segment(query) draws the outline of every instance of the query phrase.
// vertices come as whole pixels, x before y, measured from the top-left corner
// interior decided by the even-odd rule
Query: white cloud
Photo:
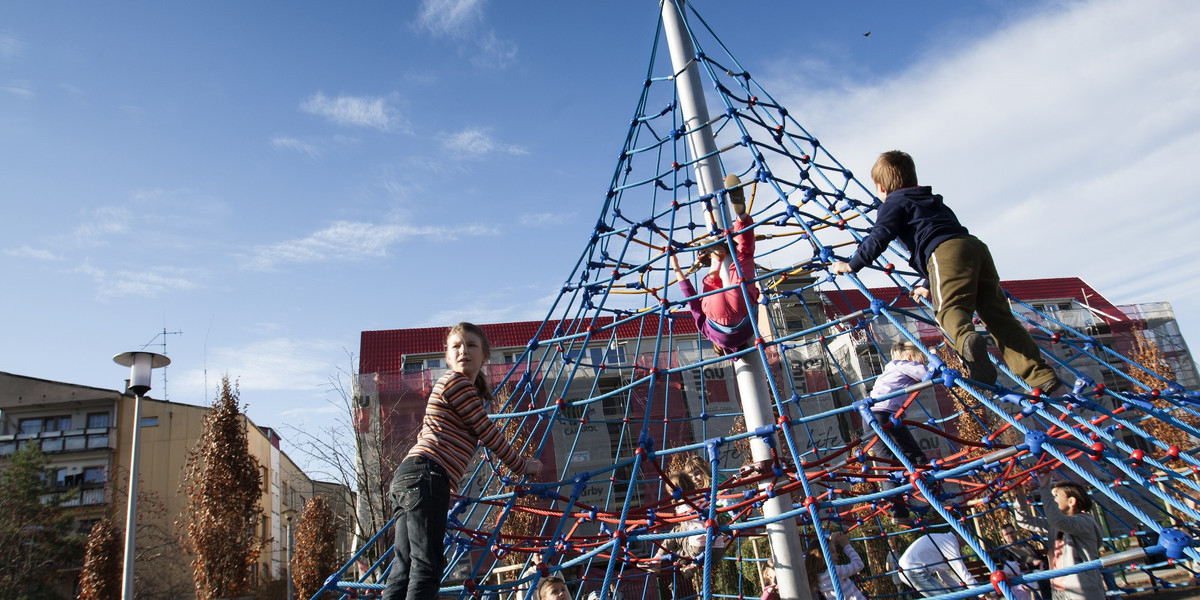
[[[991,246],[1002,277],[1013,279],[1052,276],[1080,276],[1117,302],[1171,300],[1195,317],[1200,310],[1199,274],[1185,259],[1200,254],[1200,238],[1190,231],[1200,219],[1189,177],[1200,157],[1200,41],[1190,29],[1200,18],[1200,4],[1162,0],[1137,3],[1104,0],[1084,3],[1054,4],[966,47],[941,49],[892,79],[848,85],[836,90],[809,90],[783,80],[763,83],[846,166],[864,177],[878,152],[900,147],[914,155],[922,183],[943,194],[965,224]]]
[[[322,92],[318,92],[299,105],[302,111],[324,117],[337,124],[373,128],[385,131],[404,127],[399,116],[385,97],[371,97],[339,96],[332,98],[325,96]]]
[[[323,152],[322,148],[314,144],[294,138],[281,136],[277,136],[271,139],[272,146],[276,148],[300,152],[314,158],[319,157]]]
[[[305,238],[255,248],[254,252],[244,267],[253,270],[270,270],[282,263],[305,263],[335,260],[354,261],[386,256],[390,247],[413,237],[423,236],[439,241],[451,240],[461,235],[480,235],[496,233],[494,229],[482,226],[446,227],[417,227],[399,224],[379,224],[359,222],[340,221]]]
[[[193,270],[170,267],[152,267],[142,271],[121,270],[109,271],[92,266],[90,261],[85,261],[76,271],[91,277],[97,286],[97,295],[101,298],[112,298],[126,296],[151,297],[173,291],[184,291],[197,288],[198,284],[194,280],[197,273]]]
[[[322,340],[296,340],[284,337],[251,342],[243,346],[215,348],[206,353],[204,369],[192,369],[173,375],[173,382],[187,389],[202,390],[207,369],[210,388],[224,372],[237,380],[241,391],[315,391],[327,382],[327,375],[336,369],[336,360],[343,356],[340,343]]]
[[[485,0],[423,0],[418,12],[416,24],[417,29],[437,37],[453,39],[463,45],[459,51],[470,55],[471,62],[481,68],[504,68],[514,60],[519,49],[515,42],[498,37],[495,32],[485,27],[483,9]]]
[[[547,213],[524,214],[519,217],[519,222],[521,226],[536,227],[557,225],[567,221],[575,216],[574,213],[546,212]]]
[[[423,0],[418,12],[417,24],[420,29],[438,36],[450,36],[455,37],[464,36],[472,31],[482,20],[482,8],[485,0]]]
[[[104,206],[87,211],[84,215],[85,222],[74,229],[70,238],[73,242],[82,247],[96,246],[107,244],[107,237],[128,234],[131,216],[128,210],[122,207],[110,206]]]
[[[5,62],[12,61],[18,58],[24,53],[25,43],[21,40],[13,35],[0,33],[0,60]]]
[[[514,145],[503,144],[495,140],[484,129],[470,128],[447,136],[443,143],[446,148],[453,151],[478,156],[499,152],[515,155],[524,155],[529,153],[524,148]]]
[[[497,323],[527,321],[539,321],[545,319],[549,308],[557,297],[553,296],[546,296],[533,301],[525,300],[503,305],[498,305],[488,302],[476,302],[469,305],[449,308],[434,313],[424,320],[424,326],[443,326],[448,323],[455,323],[464,321],[478,323]]]
[[[22,245],[22,247],[2,250],[4,255],[20,258],[27,258],[39,260],[59,260],[62,258],[47,250],[34,248],[28,245]]]
[[[15,83],[7,86],[0,87],[0,91],[25,99],[29,99],[34,97],[34,93],[28,84],[17,84]]]
[[[515,42],[497,37],[494,32],[490,31],[478,37],[477,41],[479,52],[471,58],[472,63],[481,68],[488,68],[503,69],[514,61],[518,53],[518,47]]]

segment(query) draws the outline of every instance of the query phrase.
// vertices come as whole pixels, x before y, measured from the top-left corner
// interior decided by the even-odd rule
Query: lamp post
[[[287,545],[285,554],[286,564],[287,592],[287,600],[294,600],[294,583],[293,585],[291,562],[293,541],[291,524],[293,517],[297,514],[296,510],[290,508],[283,511],[282,515],[286,523],[286,529]]]
[[[141,424],[140,407],[142,398],[151,388],[151,369],[168,366],[171,362],[168,357],[155,353],[138,351],[122,353],[113,357],[114,363],[131,368],[128,390],[135,394],[129,476],[125,539],[124,567],[122,582],[122,600],[134,600],[134,563],[137,511],[140,435]]]

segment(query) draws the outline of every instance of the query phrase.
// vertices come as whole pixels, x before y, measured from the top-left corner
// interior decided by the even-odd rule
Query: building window
[[[110,414],[106,412],[102,413],[89,413],[87,416],[87,428],[91,429],[94,428],[108,428],[110,425]]]
[[[65,431],[71,429],[71,416],[66,416],[40,417],[36,418],[22,419],[19,422],[20,433],[26,434],[35,433],[59,431]]]
[[[143,417],[141,420],[141,427],[157,427],[159,423],[158,422],[158,416],[152,417]]]
[[[106,468],[103,466],[93,466],[91,467],[85,467],[83,471],[83,483],[104,483],[106,480]]]

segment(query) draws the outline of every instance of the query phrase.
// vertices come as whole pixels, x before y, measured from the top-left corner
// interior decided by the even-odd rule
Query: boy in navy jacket
[[[977,312],[1001,351],[1005,362],[1013,372],[1048,396],[1061,385],[1054,372],[1043,359],[1039,348],[1023,325],[1013,316],[1000,285],[1000,280],[988,247],[969,233],[939,195],[933,194],[929,186],[918,186],[914,162],[910,155],[899,150],[882,153],[872,168],[871,175],[882,204],[877,213],[875,225],[849,262],[837,261],[829,269],[836,274],[855,273],[876,260],[892,241],[898,239],[910,253],[910,265],[928,280],[929,287],[918,286],[913,294],[928,298],[931,290],[937,321],[963,359],[969,378],[987,385],[995,384],[997,373],[987,353],[987,340],[975,331],[971,316]]]

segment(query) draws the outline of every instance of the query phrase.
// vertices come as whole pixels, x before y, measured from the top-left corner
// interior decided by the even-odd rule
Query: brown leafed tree
[[[200,439],[188,453],[180,489],[185,497],[185,506],[177,525],[183,529],[185,547],[193,556],[193,579],[198,600],[208,600],[239,595],[248,591],[250,570],[263,543],[256,535],[262,489],[258,463],[249,453],[246,420],[241,412],[237,387],[226,376],[222,378],[219,395],[203,421]]]
[[[337,525],[333,510],[323,496],[315,496],[304,504],[298,523],[294,532],[294,547],[291,562],[292,577],[297,598],[311,598],[323,585],[325,580],[342,566],[336,551]]]
[[[79,600],[116,600],[121,596],[122,558],[124,551],[120,532],[109,519],[103,518],[94,525],[88,537],[83,567],[80,579],[81,588]]]
[[[1163,382],[1145,370],[1168,380],[1175,380],[1176,374],[1158,345],[1141,330],[1135,328],[1133,335],[1132,359],[1146,370],[1131,365],[1126,369],[1131,377],[1151,389],[1160,389],[1164,387]],[[1169,446],[1176,446],[1185,450],[1191,447],[1190,437],[1185,431],[1171,424],[1156,418],[1152,418],[1142,422],[1142,427],[1149,433]],[[1191,426],[1200,426],[1200,419],[1185,411],[1178,411],[1173,413],[1178,419]],[[1175,408],[1166,399],[1160,398],[1152,401],[1156,408],[1169,412]],[[1153,449],[1152,456],[1162,459],[1167,451],[1157,447]]]

